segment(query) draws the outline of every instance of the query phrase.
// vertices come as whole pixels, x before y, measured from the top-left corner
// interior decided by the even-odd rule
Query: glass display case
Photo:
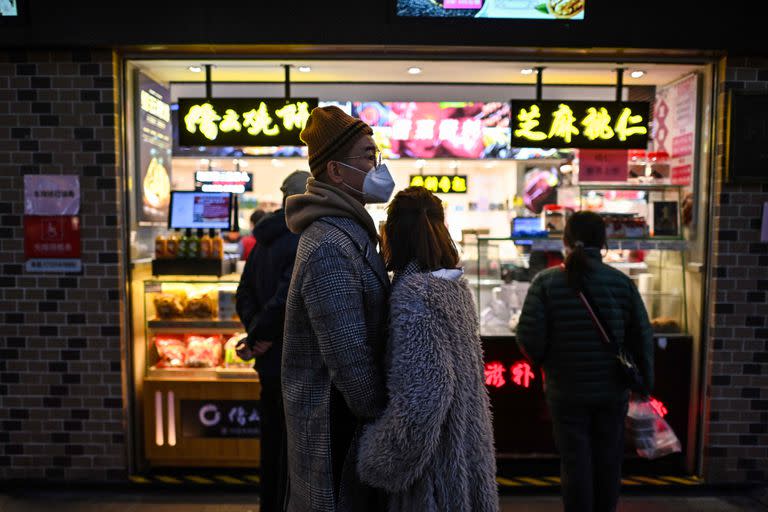
[[[237,344],[245,335],[236,311],[235,304],[238,280],[169,280],[145,280],[144,291],[146,358],[146,375],[152,377],[209,377],[216,378],[230,374],[242,374],[255,377],[253,370],[253,361],[243,361],[237,357],[235,350]]]
[[[613,184],[583,183],[575,186],[558,188],[558,206],[573,210],[586,210],[598,212],[606,222],[607,233],[610,238],[655,239],[682,239],[680,204],[682,200],[682,187],[677,185],[657,184]]]
[[[531,280],[538,272],[563,261],[563,244],[561,239],[549,237],[527,238],[522,237],[500,238],[476,236],[465,237],[462,247],[466,275],[472,286],[477,306],[482,336],[514,336],[519,317]],[[685,258],[686,242],[681,239],[656,237],[652,238],[609,238],[608,249],[603,251],[603,261],[629,276],[637,286],[657,334],[687,334],[687,325],[685,283]]]
[[[571,212],[581,210],[593,211],[604,217],[609,240],[608,249],[603,251],[603,261],[628,275],[637,286],[657,334],[687,334],[685,259],[687,244],[682,235],[681,214],[682,187],[675,185],[639,183],[582,183],[577,185],[558,187],[557,204],[544,206],[540,217],[516,217],[511,224],[512,236],[505,238],[486,237],[479,233],[466,233],[462,241],[462,254],[467,277],[473,286],[483,336],[513,336],[530,282],[537,273],[549,267],[561,264],[564,260],[562,230]]]

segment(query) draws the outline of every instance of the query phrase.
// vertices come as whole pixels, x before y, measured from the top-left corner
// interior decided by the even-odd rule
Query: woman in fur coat
[[[475,305],[462,270],[458,268],[459,256],[446,227],[441,201],[426,189],[411,187],[399,193],[390,204],[383,242],[383,256],[394,277],[391,299],[390,334],[386,360],[388,404],[382,416],[365,428],[360,440],[358,471],[362,481],[389,492],[388,509],[392,512],[496,512],[499,506],[495,472],[495,458],[489,401],[483,378],[483,359]]]

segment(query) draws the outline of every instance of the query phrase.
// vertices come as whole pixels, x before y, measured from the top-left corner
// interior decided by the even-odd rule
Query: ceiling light
[[[530,68],[525,68],[521,70],[521,74],[526,75],[530,75],[534,73],[534,69]]]
[[[422,73],[422,69],[419,67],[411,67],[408,69],[408,73],[412,75],[417,75]]]
[[[202,72],[202,67],[200,66],[193,65],[188,67],[189,71],[193,72],[194,73],[198,73]]]
[[[303,73],[307,73],[311,72],[311,67],[309,66],[299,66],[299,71]]]
[[[641,70],[635,70],[630,73],[630,76],[633,78],[638,79],[642,77],[646,74],[646,72]]]

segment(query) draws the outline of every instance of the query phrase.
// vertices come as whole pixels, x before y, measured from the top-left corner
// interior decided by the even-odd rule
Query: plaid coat
[[[325,512],[373,510],[368,504],[373,491],[359,482],[355,470],[358,434],[363,423],[381,413],[385,400],[383,359],[388,311],[389,280],[382,260],[366,231],[353,220],[339,217],[325,217],[316,221],[303,232],[300,240],[287,303],[282,365],[282,381],[287,430],[289,481],[288,512]]]

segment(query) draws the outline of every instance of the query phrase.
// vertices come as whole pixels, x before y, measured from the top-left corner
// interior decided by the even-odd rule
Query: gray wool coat
[[[304,230],[300,240],[287,302],[281,378],[286,419],[288,452],[288,512],[307,512],[374,511],[378,496],[357,479],[355,470],[356,438],[362,424],[380,414],[385,402],[383,363],[390,283],[382,260],[367,232],[354,220],[338,217],[321,217]]]
[[[388,508],[389,512],[495,512],[499,510],[494,449],[489,398],[484,384],[483,361],[476,310],[466,279],[451,280],[420,272],[412,265],[403,275],[396,277],[391,298],[390,336],[387,351],[387,376],[388,404],[382,416],[364,429],[360,442],[358,471],[363,481],[390,492]]]

